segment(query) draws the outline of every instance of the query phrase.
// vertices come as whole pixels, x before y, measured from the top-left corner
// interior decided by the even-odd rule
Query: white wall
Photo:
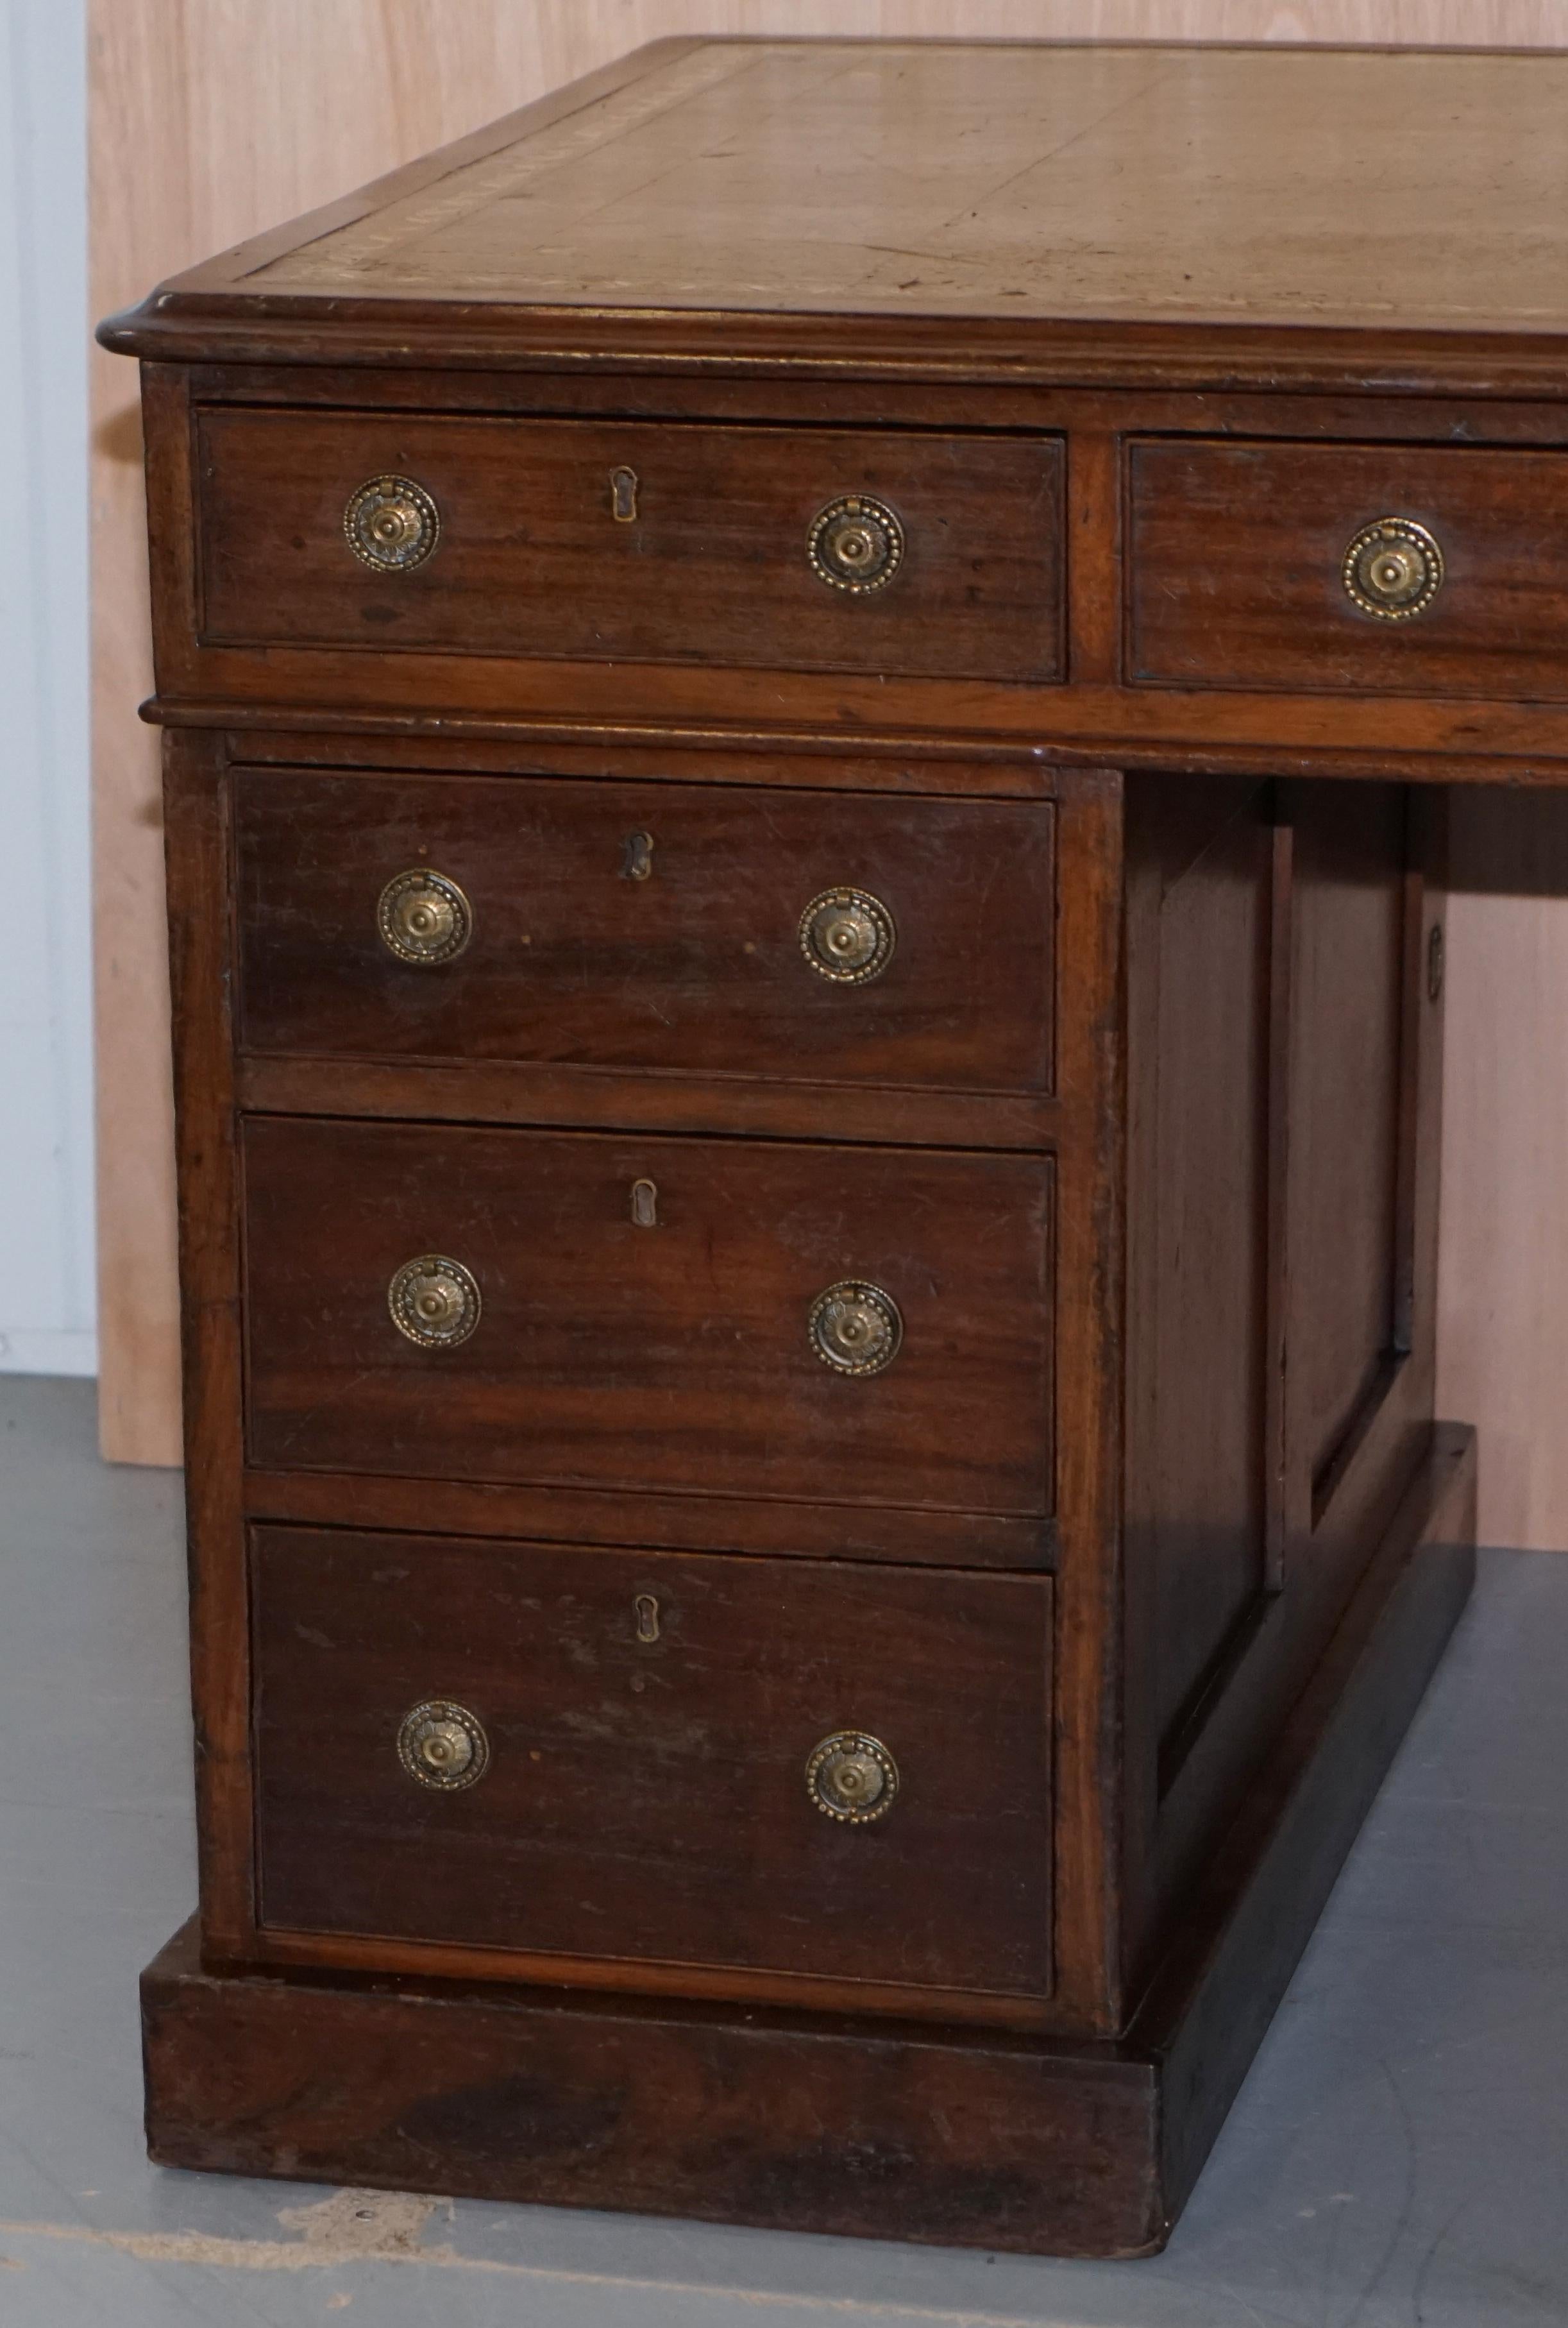
[[[0,0],[0,1372],[95,1373],[89,975],[85,137],[85,47],[81,0]]]

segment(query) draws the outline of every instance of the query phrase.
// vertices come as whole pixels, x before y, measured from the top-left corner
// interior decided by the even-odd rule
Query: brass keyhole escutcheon
[[[807,1760],[805,1774],[807,1793],[815,1807],[841,1824],[867,1825],[885,1816],[896,1800],[900,1787],[899,1770],[891,1751],[882,1741],[868,1733],[844,1730],[821,1740]]]
[[[631,1219],[635,1226],[651,1228],[658,1226],[658,1185],[649,1178],[639,1178],[632,1184],[630,1195]]]
[[[369,479],[352,493],[344,510],[343,530],[350,547],[362,562],[378,571],[406,573],[424,564],[434,551],[440,538],[441,523],[437,505],[428,492],[413,479],[389,474]]]
[[[452,1349],[470,1338],[479,1323],[481,1308],[480,1287],[466,1266],[444,1255],[425,1254],[405,1263],[392,1276],[387,1295],[391,1321],[407,1339],[425,1348]]]
[[[883,1371],[898,1355],[903,1337],[902,1317],[893,1298],[878,1285],[862,1281],[842,1281],[824,1291],[812,1304],[807,1321],[808,1338],[815,1355],[835,1372],[853,1376],[869,1376]]]
[[[829,502],[817,513],[808,529],[806,549],[812,570],[826,586],[861,596],[882,588],[893,579],[903,561],[906,545],[905,530],[897,514],[885,502],[866,493],[851,493]]]
[[[377,904],[377,927],[382,942],[400,961],[417,966],[434,967],[453,960],[470,943],[473,926],[472,908],[463,890],[449,878],[426,867],[403,871],[386,885]]]
[[[639,882],[649,879],[653,870],[654,836],[645,829],[630,833],[624,842],[621,871],[623,878]]]
[[[1387,517],[1361,529],[1348,546],[1342,566],[1342,581],[1349,597],[1362,612],[1386,621],[1405,621],[1422,614],[1432,603],[1444,581],[1444,560],[1436,538],[1423,526],[1410,519]]]
[[[612,516],[617,522],[629,524],[636,521],[639,514],[638,508],[639,479],[635,471],[629,466],[622,465],[612,469],[610,474]]]
[[[403,1769],[418,1785],[439,1791],[457,1791],[475,1784],[484,1774],[490,1760],[490,1745],[482,1724],[471,1711],[452,1701],[432,1700],[416,1704],[404,1717],[397,1732],[397,1751]]]
[[[872,893],[850,886],[822,891],[807,905],[798,923],[798,939],[805,960],[818,975],[834,983],[863,985],[881,976],[893,957],[897,942],[896,926],[890,908]]]
[[[634,1596],[634,1608],[638,1640],[644,1644],[656,1643],[660,1637],[660,1613],[658,1601],[655,1594],[644,1591]]]

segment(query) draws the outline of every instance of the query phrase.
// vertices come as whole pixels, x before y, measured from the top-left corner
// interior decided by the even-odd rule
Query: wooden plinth
[[[1173,1953],[1123,2039],[1072,2043],[932,2027],[525,1989],[204,1972],[191,1923],[154,1960],[142,1982],[150,2154],[169,2166],[695,2217],[761,2226],[1069,2256],[1134,2256],[1158,2250],[1185,2200],[1468,1595],[1474,1571],[1474,1433],[1444,1425],[1318,1672],[1212,1865]]]

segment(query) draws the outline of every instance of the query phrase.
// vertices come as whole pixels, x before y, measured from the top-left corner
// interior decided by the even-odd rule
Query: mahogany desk
[[[1472,1437],[1433,1413],[1445,785],[1568,777],[1568,60],[1533,54],[668,42],[174,282],[102,335],[143,360],[177,1046],[202,1906],[145,1977],[151,2143],[167,2163],[1062,2253],[1147,2252],[1166,2237],[1467,1593],[1474,1531]]]

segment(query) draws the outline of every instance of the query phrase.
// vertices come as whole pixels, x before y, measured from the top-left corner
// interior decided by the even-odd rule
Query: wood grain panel
[[[1129,1433],[1128,1527],[1153,1577],[1152,1693],[1158,1732],[1166,1733],[1264,1584],[1268,1481],[1265,1456],[1270,1037],[1273,1018],[1271,787],[1225,783],[1176,788],[1154,781],[1134,788],[1129,822],[1129,1069],[1136,1128],[1129,1207],[1129,1281],[1147,1327]]]
[[[1291,1272],[1305,1287],[1332,1287],[1332,1299],[1315,1299],[1296,1321],[1289,1349],[1286,1440],[1304,1466],[1296,1491],[1304,1497],[1310,1478],[1312,1525],[1367,1408],[1379,1403],[1396,1350],[1398,1108],[1404,947],[1404,802],[1395,789],[1365,786],[1349,800],[1302,791],[1296,831],[1293,917],[1296,932],[1293,990],[1299,1001],[1289,1121],[1298,1198],[1290,1231]],[[1290,1515],[1293,1528],[1306,1524],[1300,1508]]]
[[[1259,39],[1553,46],[1563,42],[1561,0],[1061,0],[1044,26],[1035,0],[579,0],[502,8],[498,0],[232,0],[221,10],[188,9],[178,0],[90,0],[92,311],[100,315],[138,299],[154,281],[468,130],[645,41],[679,31],[938,36]],[[131,367],[95,350],[93,446],[95,896],[98,1047],[101,1408],[104,1452],[117,1460],[174,1463],[180,1453],[171,1108],[156,739],[134,717],[151,684],[136,387]],[[1568,908],[1545,897],[1520,905],[1503,887],[1467,899],[1468,821],[1457,834],[1444,1275],[1444,1398],[1448,1410],[1500,1421],[1483,1474],[1482,1534],[1495,1540],[1568,1544],[1568,1446],[1550,1409],[1568,1298],[1568,1240],[1551,1206],[1568,1105],[1568,1063],[1554,1037],[1550,999],[1568,989]],[[1544,1225],[1526,1248],[1511,1226],[1521,1216]],[[1491,1174],[1507,1170],[1507,1206]]]

